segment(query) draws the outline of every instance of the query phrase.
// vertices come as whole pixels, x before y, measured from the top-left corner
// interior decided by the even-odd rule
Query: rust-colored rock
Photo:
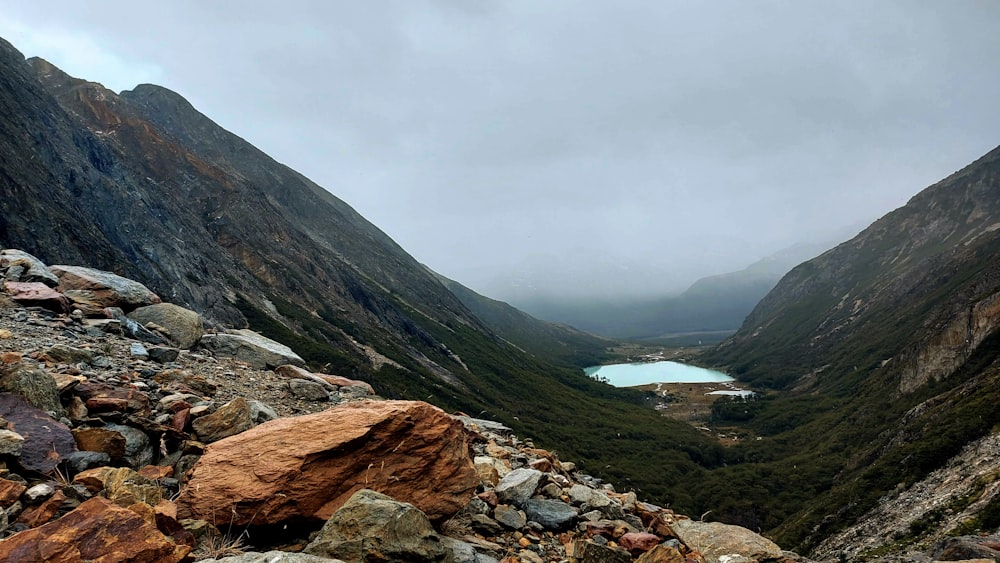
[[[618,540],[619,545],[630,552],[634,555],[646,552],[658,545],[661,541],[660,537],[650,533],[642,532],[630,532],[622,535]]]
[[[100,410],[94,412],[107,412],[117,410],[122,410],[144,416],[148,416],[150,412],[150,405],[148,397],[142,392],[136,389],[117,387],[103,383],[90,381],[85,381],[76,386],[73,392],[84,400],[88,409],[93,410],[92,404]]]
[[[126,561],[133,563],[177,563],[185,559],[191,548],[185,545],[177,545],[133,511],[115,505],[106,499],[96,497],[83,503],[79,507],[58,520],[30,530],[23,531],[0,542],[0,561],[44,561],[48,563],[78,563],[82,561],[91,561],[103,563]]]
[[[173,474],[174,469],[170,466],[161,466],[147,465],[139,470],[139,475],[151,481],[160,480],[171,477]]]
[[[18,500],[25,491],[26,487],[15,481],[4,479],[0,479],[0,508],[6,508]]]
[[[16,521],[18,523],[24,524],[30,528],[34,528],[42,525],[48,522],[55,516],[59,509],[66,500],[65,494],[61,491],[57,490],[54,494],[39,505],[27,508],[19,515]]]
[[[107,453],[111,459],[112,463],[117,463],[125,456],[126,450],[126,438],[119,432],[103,428],[77,428],[72,431],[78,450],[101,452]]]
[[[17,282],[5,281],[4,285],[7,295],[10,299],[24,306],[39,306],[56,312],[65,313],[69,311],[69,302],[64,295],[40,282]]]
[[[686,558],[676,549],[667,545],[660,544],[639,556],[635,563],[686,563]]]
[[[419,401],[357,401],[314,414],[271,421],[250,430],[210,445],[196,466],[178,502],[182,518],[197,518],[236,526],[273,524],[304,518],[325,521],[359,489],[370,488],[417,507],[433,520],[445,519],[463,508],[471,497],[479,481],[471,460],[464,426],[434,406]]]
[[[81,472],[74,477],[73,484],[83,485],[91,493],[103,492],[105,497],[116,504],[127,507],[140,501],[153,507],[162,501],[162,492],[159,486],[129,468],[100,467]]]

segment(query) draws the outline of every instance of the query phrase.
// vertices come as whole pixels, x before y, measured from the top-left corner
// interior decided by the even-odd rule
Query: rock
[[[135,342],[130,344],[130,355],[134,358],[145,359],[149,357],[149,353],[147,349],[140,343]]]
[[[131,426],[113,424],[109,424],[104,427],[108,431],[116,432],[124,437],[125,441],[125,453],[121,461],[131,467],[139,468],[152,463],[155,456],[155,452],[149,436],[143,431]]]
[[[57,389],[57,393],[61,396],[76,387],[80,383],[88,379],[85,377],[58,372],[49,374],[53,379]]]
[[[329,401],[330,397],[327,388],[315,382],[296,379],[287,382],[290,393],[295,397],[303,400],[312,401]]]
[[[632,557],[627,551],[587,541],[576,540],[573,545],[573,556],[571,560],[575,563],[631,563]]]
[[[285,364],[274,368],[274,373],[293,380],[303,380],[313,382],[326,388],[332,391],[338,391],[338,386],[331,383],[322,377],[303,368],[289,364]]]
[[[326,519],[356,491],[370,486],[403,501],[412,503],[434,521],[456,514],[472,497],[478,481],[469,453],[468,436],[463,426],[436,407],[418,401],[364,401],[348,403],[314,414],[274,420],[211,445],[196,466],[177,504],[193,517],[239,526],[276,524],[291,519]]]
[[[186,370],[176,369],[168,369],[158,372],[152,379],[161,385],[166,386],[174,382],[180,383],[188,387],[192,390],[207,396],[211,396],[215,394],[218,387],[216,383],[199,374],[194,374]]]
[[[492,487],[498,484],[500,477],[495,465],[494,459],[488,456],[476,456],[474,459],[475,468],[480,479],[484,484]]]
[[[55,489],[51,483],[41,483],[27,489],[24,493],[26,500],[32,503],[38,503],[50,497],[55,493]]]
[[[219,559],[202,559],[197,563],[344,563],[343,561],[322,557],[300,553],[296,553],[279,551],[269,551],[264,553],[249,552],[238,555],[230,556]]]
[[[20,483],[7,479],[0,479],[0,507],[7,508],[19,499],[22,494],[26,491],[26,487]]]
[[[686,563],[686,558],[675,548],[665,544],[661,544],[654,547],[641,555],[636,559],[636,563]]]
[[[159,333],[147,329],[143,326],[127,317],[122,309],[118,307],[107,307],[100,312],[113,322],[109,322],[102,328],[107,332],[120,333],[135,339],[155,345],[170,345],[169,341]]]
[[[85,502],[62,518],[39,527],[21,532],[0,542],[0,561],[44,561],[48,563],[78,563],[82,561],[129,561],[137,563],[177,563],[185,559],[191,548],[183,545],[177,545],[133,511],[116,506],[106,499],[95,497]]]
[[[51,490],[50,494],[46,496],[42,502],[38,505],[29,507],[22,512],[18,517],[16,522],[26,525],[30,528],[34,528],[46,523],[52,519],[67,499],[65,495],[62,491]]]
[[[150,359],[159,363],[167,363],[175,361],[178,357],[180,353],[180,349],[158,346],[150,347],[147,351]]]
[[[4,281],[3,286],[8,298],[24,306],[37,306],[60,313],[65,313],[69,311],[69,301],[64,295],[42,283],[36,282],[18,282]]]
[[[88,363],[92,361],[94,357],[93,351],[69,346],[61,344],[57,344],[52,346],[43,353],[42,357],[47,361],[55,363],[66,363],[71,364],[82,363]]]
[[[0,455],[20,456],[24,442],[24,437],[13,431],[5,429],[0,429]]]
[[[230,333],[206,334],[198,341],[201,347],[211,351],[217,356],[230,357],[246,362],[256,369],[271,369],[284,364],[291,364],[301,366],[305,365],[305,361],[286,346],[247,329],[241,329]]]
[[[8,429],[18,433],[24,438],[21,454],[17,463],[24,469],[44,474],[52,472],[63,457],[76,450],[75,442],[69,428],[53,419],[45,412],[29,404],[24,397],[7,393],[0,393],[0,414],[8,423]]]
[[[157,505],[162,499],[162,492],[159,486],[129,468],[99,467],[82,472],[73,478],[73,484],[82,485],[92,493],[102,492],[103,496],[120,506],[127,507],[139,502],[152,506]]]
[[[97,467],[102,467],[111,464],[111,458],[108,453],[96,451],[79,451],[69,454],[64,461],[66,467],[70,470],[71,474],[75,474]]]
[[[139,307],[159,303],[161,299],[141,283],[104,271],[77,266],[57,265],[49,269],[58,277],[64,295],[88,316],[101,316],[105,307],[118,307],[127,312]]]
[[[543,475],[541,472],[533,469],[520,468],[512,471],[499,481],[495,489],[500,501],[516,505],[521,506],[533,495],[538,486]]]
[[[660,537],[650,533],[642,532],[630,532],[621,536],[618,540],[620,546],[635,555],[649,551],[661,542]]]
[[[126,450],[126,438],[119,432],[105,428],[74,428],[72,432],[78,449],[93,453],[103,453],[108,457],[110,463],[118,463],[124,458]]]
[[[250,408],[250,416],[253,421],[258,424],[279,418],[277,412],[269,406],[259,401],[253,400],[248,400],[248,404]]]
[[[601,491],[595,490],[581,484],[574,484],[570,489],[568,493],[572,501],[576,504],[587,504],[592,509],[598,510],[606,517],[612,519],[621,519],[624,515],[620,505],[611,499],[608,495]]]
[[[408,563],[443,561],[447,550],[427,517],[411,504],[395,501],[391,497],[363,488],[357,492],[327,520],[315,539],[305,548],[305,553],[327,557],[341,558],[350,561],[374,561]]]
[[[6,392],[22,396],[32,405],[44,411],[61,415],[63,411],[59,399],[58,389],[55,381],[49,373],[42,369],[32,366],[25,362],[19,362],[12,364],[0,365],[0,392]]]
[[[688,547],[703,554],[709,563],[716,563],[724,556],[740,555],[752,560],[758,560],[783,557],[781,548],[769,540],[742,527],[714,522],[697,522],[689,520],[679,520],[672,525],[675,536]]]
[[[529,521],[537,522],[549,530],[560,531],[570,527],[580,512],[562,501],[546,499],[528,499],[524,504],[524,510]]]
[[[163,327],[169,335],[169,340],[177,347],[183,349],[189,349],[195,346],[204,334],[203,319],[198,313],[171,303],[159,303],[137,308],[128,314],[128,318],[135,321],[144,326],[150,323]]]
[[[74,393],[82,398],[87,408],[96,412],[106,412],[106,408],[111,404],[124,405],[123,410],[143,416],[148,416],[150,412],[150,404],[147,395],[136,389],[121,387],[116,387],[105,383],[90,381],[84,381],[75,387]]]
[[[196,419],[191,423],[201,442],[210,443],[244,432],[254,427],[249,404],[245,399],[238,397],[219,408],[216,412]]]
[[[500,523],[514,530],[519,530],[525,527],[527,523],[527,518],[524,512],[508,505],[497,505],[494,511],[495,519]]]
[[[38,282],[54,288],[59,285],[59,280],[42,261],[30,254],[21,250],[11,249],[3,249],[0,253],[0,271],[5,272],[6,279],[10,281],[31,282]]]

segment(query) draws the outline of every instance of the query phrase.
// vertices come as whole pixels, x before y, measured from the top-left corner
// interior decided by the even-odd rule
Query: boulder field
[[[381,399],[369,383],[311,371],[292,350],[251,331],[214,327],[195,312],[166,302],[136,282],[105,272],[70,266],[50,268],[28,253],[8,249],[0,252],[0,474],[0,561],[79,562],[85,561],[262,563],[339,561],[512,563],[701,562],[789,562],[806,560],[743,528],[694,520],[640,500],[634,492],[620,492],[497,423],[445,412],[424,402]]]

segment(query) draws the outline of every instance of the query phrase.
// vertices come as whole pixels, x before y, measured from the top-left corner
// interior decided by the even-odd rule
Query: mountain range
[[[731,429],[740,439],[728,446],[689,425],[662,417],[650,407],[648,394],[607,386],[585,377],[579,367],[606,359],[609,342],[565,325],[544,322],[433,273],[334,195],[212,122],[175,92],[148,84],[120,93],[68,75],[42,59],[28,59],[0,39],[0,247],[24,249],[49,264],[86,264],[140,281],[167,300],[201,312],[213,324],[252,328],[295,349],[313,368],[369,382],[381,396],[425,400],[449,410],[497,420],[580,463],[584,469],[688,514],[701,514],[771,534],[782,544],[828,557],[874,557],[891,551],[851,552],[858,536],[842,535],[878,518],[876,511],[910,494],[1000,427],[1000,267],[1000,148],[920,193],[849,240],[793,268],[768,291],[772,278],[754,274],[699,281],[688,293],[706,304],[732,298],[750,311],[734,336],[699,357],[699,362],[723,368],[759,392],[758,400],[715,403],[711,427]],[[906,550],[932,537],[995,532],[1000,525],[999,462],[980,478],[907,522],[878,548]],[[702,306],[677,331],[723,330],[740,324],[729,316],[723,329]],[[665,325],[649,325],[631,337],[663,336]],[[649,322],[661,322],[668,304],[650,313]]]

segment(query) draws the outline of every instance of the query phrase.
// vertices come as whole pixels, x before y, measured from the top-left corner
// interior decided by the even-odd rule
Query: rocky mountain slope
[[[516,436],[503,424],[445,412],[424,402],[383,400],[365,383],[302,369],[302,359],[285,347],[246,331],[217,327],[206,331],[200,314],[165,302],[139,283],[106,272],[71,266],[48,268],[28,253],[8,249],[0,253],[0,476],[0,561],[74,563],[83,561],[173,563],[195,561],[236,563],[348,561],[492,563],[581,562],[642,563],[743,561],[790,563],[806,561],[745,528],[691,520],[581,472],[575,465]]]
[[[561,360],[555,362],[499,336],[426,269],[342,201],[215,124],[172,91],[148,84],[118,95],[92,82],[72,78],[41,59],[27,60],[8,43],[0,42],[0,216],[0,246],[23,249],[50,264],[86,264],[140,281],[168,301],[202,313],[207,323],[252,329],[293,349],[312,369],[364,381],[385,397],[415,399],[497,420],[571,456],[596,474],[629,481],[652,498],[681,509],[691,504],[679,478],[719,463],[719,447],[686,424],[664,422],[644,404],[645,395],[597,383]]]
[[[851,547],[850,535],[904,495],[913,495],[968,444],[990,437],[1000,420],[996,409],[1000,356],[1000,269],[1000,149],[995,149],[960,171],[919,193],[904,206],[882,218],[851,240],[792,270],[753,310],[738,333],[703,359],[727,366],[737,377],[758,387],[778,389],[782,392],[748,407],[718,411],[720,421],[739,419],[744,427],[766,438],[736,455],[763,464],[731,470],[749,476],[763,472],[778,480],[800,480],[799,492],[770,487],[769,496],[785,495],[784,502],[768,501],[763,493],[731,509],[770,528],[788,543],[808,550],[834,533],[841,540],[827,539],[820,550],[829,556],[837,545],[847,553],[866,555]],[[894,549],[901,550],[948,534],[995,531],[999,523],[992,515],[1000,501],[983,482],[979,492],[963,500],[959,492],[945,513],[940,499],[924,513],[906,512],[891,527],[882,522],[882,531],[903,528],[907,532],[893,535]],[[1000,463],[991,461],[988,473],[1000,470]],[[812,500],[790,510],[805,495]]]

